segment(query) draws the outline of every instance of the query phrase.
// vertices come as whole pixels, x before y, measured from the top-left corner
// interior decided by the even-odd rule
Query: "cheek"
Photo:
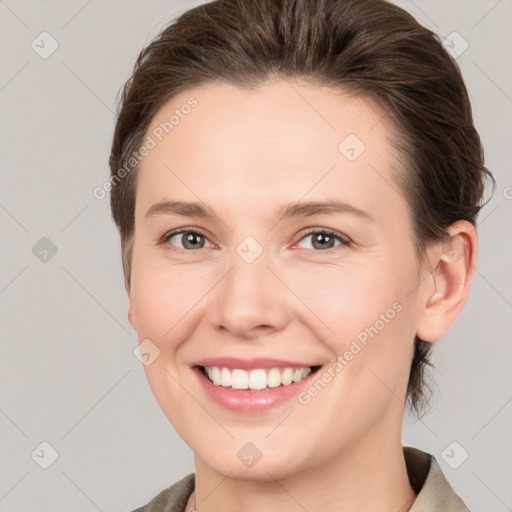
[[[339,363],[333,372],[342,377],[336,381],[342,389],[352,389],[349,393],[364,394],[386,391],[371,370],[392,386],[401,389],[405,377],[407,377],[414,337],[414,309],[409,304],[410,299],[407,295],[410,291],[414,275],[413,269],[403,267],[399,269],[389,261],[382,261],[369,266],[355,265],[346,268],[326,266],[315,272],[298,272],[295,276],[293,291],[304,301],[312,315],[308,313],[310,320],[302,319],[318,334],[322,342],[331,349],[333,363],[336,359]],[[354,387],[356,380],[359,385]],[[289,273],[288,278],[294,277]]]
[[[320,266],[290,271],[284,280],[294,283],[292,288],[297,297],[302,300],[310,312],[317,320],[317,324],[322,324],[326,339],[338,340],[339,348],[343,349],[345,344],[367,328],[378,322],[378,327],[381,327],[380,316],[389,312],[388,317],[394,317],[396,312],[392,307],[397,301],[404,300],[402,290],[404,286],[399,277],[392,276],[383,266],[375,265]]]
[[[189,320],[205,291],[196,283],[202,281],[192,272],[157,264],[149,258],[138,258],[134,257],[132,275],[131,302],[136,321],[139,340],[149,339],[159,350],[158,356],[151,364],[144,366],[146,377],[156,399],[172,424],[179,427],[182,420],[180,411],[194,409],[194,402],[187,393],[183,393],[183,389],[179,383],[184,377],[183,369],[180,363],[180,345],[192,335],[192,327]]]
[[[162,263],[162,257],[157,261],[153,258],[135,252],[132,267],[132,283],[130,297],[133,314],[136,321],[139,338],[150,338],[158,345],[164,345],[166,340],[171,340],[178,337],[178,333],[183,330],[187,322],[187,315],[192,313],[195,307],[199,305],[205,292],[205,288],[208,284],[208,269],[201,269],[197,267],[192,269],[185,266],[169,265]]]
[[[166,332],[173,327],[172,317],[178,305],[178,301],[169,293],[164,293],[165,288],[162,282],[158,280],[148,278],[148,276],[140,276],[140,281],[134,280],[132,284],[131,301],[134,315],[136,319],[138,333],[140,338],[149,338],[159,345],[159,339],[164,337]]]

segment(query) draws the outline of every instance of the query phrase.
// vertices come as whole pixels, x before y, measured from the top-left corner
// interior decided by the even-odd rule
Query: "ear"
[[[129,322],[136,332],[137,330],[137,329],[133,313],[131,302],[129,304],[128,310],[128,314],[127,314]]]
[[[442,338],[453,324],[463,309],[469,296],[470,287],[476,266],[478,242],[475,228],[471,223],[462,220],[454,223],[447,230],[450,236],[445,243],[437,245],[433,250],[429,258],[432,270],[428,279],[425,279],[424,293],[422,297],[421,311],[416,334],[421,340],[432,342]]]
[[[125,286],[128,297],[129,302],[127,315],[129,322],[134,329],[136,332],[137,330],[135,319],[135,316],[133,312],[132,302],[131,300],[130,289],[129,285],[125,282]]]

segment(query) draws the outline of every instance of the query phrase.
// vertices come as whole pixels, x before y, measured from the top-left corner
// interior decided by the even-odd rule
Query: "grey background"
[[[192,452],[175,433],[153,397],[140,363],[133,353],[138,341],[127,320],[118,236],[110,216],[108,197],[97,201],[91,192],[108,178],[108,157],[113,131],[116,96],[141,50],[170,19],[201,1],[0,1],[0,119],[2,264],[0,278],[2,340],[0,364],[0,511],[126,511],[146,503],[158,492],[194,470]],[[511,0],[446,1],[406,0],[397,2],[426,26],[446,38],[455,30],[470,44],[458,59],[472,98],[476,124],[485,145],[487,166],[494,172],[498,185],[494,197],[483,210],[478,230],[481,247],[471,295],[463,314],[447,336],[435,346],[437,394],[432,411],[419,421],[408,416],[404,422],[403,442],[433,453],[453,486],[473,511],[500,512],[512,509],[512,458],[511,323],[512,293],[510,264],[512,251],[510,232],[512,181],[510,170],[512,138]],[[30,47],[42,31],[48,31],[60,46],[45,60]],[[46,440],[59,455],[46,470],[38,464],[50,461],[51,449],[39,446]],[[55,255],[43,253],[46,236],[59,249]],[[456,469],[451,468],[463,459],[464,449],[470,456]]]

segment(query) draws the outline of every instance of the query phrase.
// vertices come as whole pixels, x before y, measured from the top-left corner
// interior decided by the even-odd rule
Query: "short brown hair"
[[[446,240],[446,227],[463,218],[475,225],[482,204],[485,175],[494,181],[490,172],[485,168],[481,141],[473,123],[470,101],[459,68],[443,47],[438,37],[401,8],[382,0],[215,0],[187,11],[166,27],[139,55],[132,75],[123,88],[110,158],[111,180],[121,168],[130,170],[123,179],[112,182],[111,199],[112,215],[120,232],[126,285],[129,290],[134,224],[137,165],[128,166],[131,154],[139,148],[153,117],[166,101],[183,90],[213,82],[229,83],[242,88],[254,88],[273,78],[298,78],[319,86],[333,87],[375,100],[387,113],[396,128],[394,145],[399,149],[401,168],[397,181],[411,208],[415,233],[415,244],[420,260],[428,244]],[[430,365],[429,356],[431,345],[416,337],[407,393],[410,405],[419,413],[427,401],[424,367]]]

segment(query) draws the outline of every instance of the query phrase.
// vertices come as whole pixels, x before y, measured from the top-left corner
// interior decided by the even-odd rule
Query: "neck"
[[[409,482],[402,450],[401,439],[396,439],[392,444],[375,435],[373,442],[368,442],[364,448],[359,445],[356,449],[346,449],[334,454],[320,466],[310,467],[285,478],[275,479],[261,480],[239,480],[217,473],[196,455],[195,491],[188,503],[186,510],[193,506],[198,512],[257,512],[264,510],[271,512],[295,512],[299,510],[321,510],[325,512],[337,512],[342,508],[344,512],[360,512],[364,510],[378,510],[382,512],[407,512],[413,504],[416,496]]]

